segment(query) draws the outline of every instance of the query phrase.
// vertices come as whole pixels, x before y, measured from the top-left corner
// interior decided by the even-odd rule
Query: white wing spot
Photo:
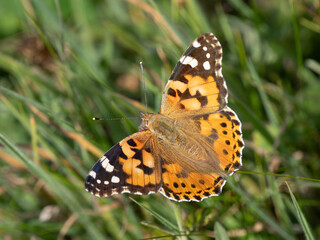
[[[197,48],[201,46],[201,45],[196,39],[193,43],[193,47]]]
[[[207,47],[205,45],[203,48],[204,51],[207,51]]]
[[[107,185],[109,184],[109,181],[104,181],[104,184]]]
[[[96,172],[94,171],[90,171],[89,174],[91,177],[95,179],[96,177]]]
[[[208,58],[210,58],[210,53],[207,53],[206,56]]]
[[[194,68],[198,65],[198,61],[194,58],[189,56],[186,56],[183,61],[182,64],[186,65],[188,64],[193,68]]]
[[[192,68],[195,68],[198,64],[198,62],[194,57],[189,64]]]
[[[185,65],[189,63],[193,58],[189,56],[184,56],[182,58],[184,57],[184,60],[183,58],[181,63]]]
[[[210,70],[211,67],[209,62],[207,61],[206,60],[203,64],[204,69],[206,70]]]
[[[108,164],[106,168],[107,173],[108,172],[112,172],[114,170],[114,166],[110,164]]]
[[[97,183],[100,184],[101,182],[101,180],[99,179],[97,179]]]
[[[182,65],[185,58],[184,54],[180,59],[181,60],[179,60],[181,64],[182,62]]]
[[[100,161],[103,162],[106,158],[106,156],[104,156],[100,158]]]
[[[109,162],[109,159],[107,158],[105,159],[104,160],[101,164],[103,168],[106,168]]]
[[[111,182],[114,183],[119,183],[120,181],[119,177],[115,176],[114,175],[111,179]]]

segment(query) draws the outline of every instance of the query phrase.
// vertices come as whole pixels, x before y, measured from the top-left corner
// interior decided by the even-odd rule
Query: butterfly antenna
[[[117,120],[132,119],[140,119],[140,117],[128,117],[114,118],[105,118],[93,117],[93,120]]]
[[[142,77],[144,92],[145,99],[146,109],[147,114],[148,112],[147,97],[146,90],[146,85],[144,75],[143,65],[141,61],[140,64],[140,65]]]

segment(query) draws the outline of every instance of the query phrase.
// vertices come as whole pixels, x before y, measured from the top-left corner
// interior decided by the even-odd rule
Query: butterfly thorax
[[[176,142],[181,141],[181,135],[177,129],[176,126],[175,122],[176,120],[172,118],[166,116],[162,114],[153,114],[147,113],[143,115],[141,127],[139,128],[148,129],[159,139],[170,142],[172,145]]]

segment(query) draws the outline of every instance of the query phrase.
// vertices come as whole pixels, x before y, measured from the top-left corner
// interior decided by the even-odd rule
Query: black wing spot
[[[238,145],[239,147],[243,147],[244,145],[242,141],[238,140]]]
[[[219,181],[220,182],[223,178],[221,176],[219,177],[214,181],[214,185],[217,185]]]
[[[231,165],[232,164],[228,164],[225,169],[225,171],[228,171],[230,169]]]
[[[235,120],[231,121],[237,126],[239,126],[240,125],[239,121]]]
[[[168,94],[169,95],[175,97],[176,97],[176,91],[171,88],[169,88],[167,92]]]
[[[142,160],[142,151],[139,151],[135,153],[132,158],[139,159],[137,160]]]
[[[240,153],[241,152],[237,151],[236,152],[237,157],[240,157]]]
[[[129,139],[127,142],[127,144],[133,147],[137,146],[137,145],[133,139]]]
[[[200,184],[204,184],[205,183],[203,179],[200,179],[199,182]]]
[[[183,83],[188,84],[189,81],[183,76],[184,77],[177,78],[179,79],[174,79],[174,81],[179,81]],[[173,74],[172,73],[172,75],[173,75]]]
[[[238,162],[236,162],[233,164],[233,168],[238,169],[239,169],[241,165],[240,166],[240,162],[236,161]]]
[[[195,197],[194,195],[194,198],[200,201],[201,199],[201,197],[196,195]]]
[[[193,97],[190,92],[189,89],[186,89],[183,93],[183,99],[188,99]]]
[[[214,190],[215,193],[219,195],[221,192],[221,187],[216,187]]]
[[[227,127],[227,124],[224,122],[220,124],[222,128],[223,126],[224,128]]]
[[[199,96],[201,97],[197,97],[197,100],[200,102],[201,106],[201,107],[205,107],[208,103],[208,98],[205,96]]]

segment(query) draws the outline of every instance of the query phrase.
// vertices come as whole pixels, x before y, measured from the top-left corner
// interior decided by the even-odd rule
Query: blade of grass
[[[294,6],[293,0],[289,0],[290,8],[291,8],[292,22],[294,30],[294,35],[296,51],[296,57],[299,68],[303,67],[303,59],[301,45],[299,33],[299,30],[297,18],[295,8],[295,4]]]
[[[316,239],[314,238],[309,226],[309,225],[303,213],[300,208],[298,203],[293,193],[292,192],[290,187],[288,183],[286,182],[290,195],[296,211],[298,219],[303,229],[305,236],[307,240],[312,240]]]
[[[178,233],[180,233],[179,230],[179,228],[174,224],[169,221],[165,218],[163,217],[159,214],[152,210],[140,203],[133,199],[134,198],[129,197],[129,199],[130,199],[135,203],[146,210],[152,215],[166,226],[172,230]]]
[[[182,218],[180,208],[178,204],[174,203],[173,204],[173,208],[177,222],[179,229],[180,233],[184,234],[185,232],[184,224]],[[178,239],[185,240],[189,239],[185,236],[180,236],[182,237],[178,237]]]
[[[270,121],[272,125],[277,126],[279,124],[277,119],[276,114],[273,109],[269,99],[264,89],[263,88],[261,80],[257,73],[253,64],[251,60],[249,60],[247,61],[248,65],[248,69],[253,79],[257,86],[257,89],[260,95],[262,102],[263,105],[269,120]]]
[[[217,221],[214,225],[215,235],[215,239],[220,240],[228,240],[229,238],[226,231],[222,225],[218,222]]]

